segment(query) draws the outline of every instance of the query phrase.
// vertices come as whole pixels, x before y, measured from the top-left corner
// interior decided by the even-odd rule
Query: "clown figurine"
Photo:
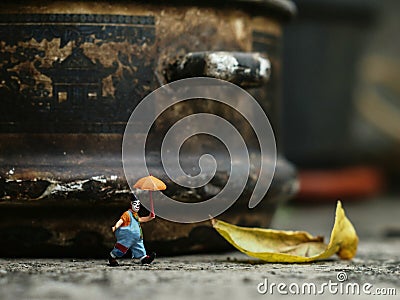
[[[116,236],[117,241],[113,249],[109,255],[109,266],[117,266],[119,265],[116,259],[121,257],[130,249],[132,253],[132,258],[138,258],[142,264],[150,264],[154,259],[156,255],[154,252],[147,256],[143,241],[143,236],[140,224],[141,223],[150,221],[156,217],[151,214],[146,217],[139,217],[138,212],[141,204],[134,194],[131,203],[131,207],[128,211],[124,212],[120,218],[112,229]]]

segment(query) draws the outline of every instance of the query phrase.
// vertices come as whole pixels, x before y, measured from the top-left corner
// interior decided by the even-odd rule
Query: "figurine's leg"
[[[122,257],[127,251],[130,248],[131,244],[132,236],[129,232],[117,230],[116,233],[117,241],[112,251],[110,252],[109,257],[109,262],[110,266],[118,266],[118,263],[116,259]]]
[[[156,255],[153,251],[150,255],[146,255],[146,251],[142,239],[141,239],[135,243],[131,246],[132,256],[132,258],[139,258],[141,263],[144,264],[149,264],[155,259]]]
[[[138,241],[131,246],[132,258],[136,258],[140,259],[146,256],[146,251],[144,246],[143,241],[144,240],[140,239]]]
[[[110,267],[111,266],[117,266],[119,265],[116,259],[121,257],[126,253],[129,248],[128,248],[121,244],[117,242],[114,247],[112,251],[110,253],[108,258]]]
[[[117,242],[114,247],[112,251],[110,253],[111,256],[115,258],[119,258],[123,256],[127,251],[129,248],[125,246],[120,243]]]

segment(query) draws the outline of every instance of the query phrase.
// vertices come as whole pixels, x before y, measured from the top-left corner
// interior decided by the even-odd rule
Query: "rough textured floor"
[[[352,261],[341,261],[336,259],[308,264],[265,264],[253,260],[238,252],[215,255],[200,255],[158,258],[153,265],[143,266],[131,260],[121,260],[122,266],[115,268],[108,267],[105,260],[38,259],[0,259],[0,299],[150,299],[238,299],[242,300],[253,299],[289,298],[292,292],[287,288],[291,285],[294,292],[296,283],[301,288],[306,287],[297,297],[307,297],[309,290],[304,283],[314,283],[318,293],[323,285],[331,282],[340,286],[337,275],[348,277],[342,282],[343,294],[339,289],[335,295],[326,288],[322,298],[329,299],[340,297],[347,299],[400,299],[400,238],[395,235],[390,238],[384,238],[386,228],[399,229],[399,201],[385,203],[374,201],[368,203],[344,203],[347,214],[360,234],[360,242],[358,254]],[[328,236],[333,222],[334,204],[325,206],[295,207],[279,210],[273,227],[285,229],[305,229],[314,234],[322,233]],[[346,295],[346,287],[349,283],[361,286],[367,283],[372,284],[368,291],[376,294],[382,287],[386,293],[393,293],[393,287],[397,295],[380,296],[374,295],[368,296],[361,291],[359,296]],[[290,295],[281,295],[275,286],[271,296],[271,285],[287,283],[286,291]],[[258,294],[257,286],[267,279],[269,290],[264,294]],[[351,295],[354,290],[348,288]],[[261,289],[266,289],[264,284]]]
[[[360,245],[359,255],[352,262],[335,260],[306,264],[264,264],[253,261],[238,252],[221,255],[199,255],[168,258],[160,258],[152,265],[144,266],[129,260],[123,260],[121,267],[109,268],[104,260],[81,260],[51,259],[30,260],[0,259],[0,299],[111,299],[115,298],[126,299],[235,299],[271,298],[280,295],[275,286],[274,293],[258,294],[257,285],[267,279],[270,287],[272,283],[297,283],[301,289],[303,283],[315,283],[319,292],[321,284],[330,282],[339,283],[337,277],[339,272],[346,272],[347,280],[342,283],[357,283],[361,286],[365,283],[369,283],[373,286],[368,290],[375,294],[376,288],[396,288],[396,296],[369,296],[375,299],[400,299],[400,241],[383,240],[363,242]],[[326,289],[322,297],[327,298],[341,296],[340,289],[335,296]],[[361,292],[362,296],[342,295],[346,298],[366,299],[366,295]]]

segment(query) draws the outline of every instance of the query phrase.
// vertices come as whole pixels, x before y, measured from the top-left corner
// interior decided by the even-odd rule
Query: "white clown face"
[[[132,209],[134,212],[138,212],[140,208],[140,201],[138,200],[133,200],[132,202],[131,200],[131,205]]]

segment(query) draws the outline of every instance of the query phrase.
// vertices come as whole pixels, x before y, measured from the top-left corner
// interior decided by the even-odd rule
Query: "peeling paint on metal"
[[[259,57],[257,58],[260,64],[259,73],[260,76],[264,78],[264,80],[265,80],[269,79],[271,72],[271,64],[269,60],[265,58],[261,57]]]
[[[228,52],[214,52],[209,54],[206,58],[207,64],[207,71],[206,73],[213,77],[227,80],[235,73],[239,66],[237,59],[233,55]]]
[[[103,176],[94,176],[90,178],[93,180],[98,181],[102,183],[106,183],[107,182],[107,178],[106,180],[105,176],[101,175]]]

